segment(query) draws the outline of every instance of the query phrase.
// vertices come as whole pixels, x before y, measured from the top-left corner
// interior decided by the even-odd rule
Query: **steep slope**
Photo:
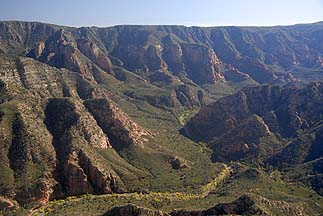
[[[207,28],[176,26],[118,26],[105,28],[87,27],[78,28],[66,27],[40,23],[16,22],[0,22],[0,52],[6,55],[24,55],[59,68],[65,68],[81,74],[85,79],[99,83],[105,82],[103,73],[107,73],[122,81],[131,80],[132,86],[136,83],[135,79],[141,78],[141,82],[147,82],[157,87],[155,95],[140,90],[138,85],[135,89],[121,89],[123,93],[129,97],[146,101],[157,107],[196,106],[202,105],[196,98],[203,96],[206,103],[231,92],[236,88],[259,83],[282,83],[298,81],[309,81],[322,79],[322,47],[314,45],[320,43],[320,36],[323,30],[322,23],[294,26],[258,28],[254,27],[217,27]],[[178,88],[183,85],[189,90],[190,94],[185,91],[178,92]],[[193,101],[187,102],[193,97]]]
[[[108,73],[113,73],[112,65],[122,67],[146,78],[151,77],[157,78],[153,75],[157,70],[166,75],[178,77],[185,82],[184,77],[200,85],[217,82],[223,80],[226,72],[232,67],[236,68],[239,72],[233,76],[227,76],[228,81],[238,79],[240,72],[248,74],[255,80],[261,83],[294,81],[295,80],[310,80],[321,79],[323,47],[316,45],[321,43],[321,36],[323,29],[322,23],[290,26],[266,27],[213,27],[209,28],[174,26],[118,26],[105,28],[87,27],[77,28],[63,27],[39,23],[13,22],[1,22],[1,43],[0,50],[5,53],[9,52],[25,54],[58,67],[63,67],[86,74],[94,67],[99,67]]]
[[[221,99],[214,103],[202,108],[185,126],[182,130],[183,133],[195,140],[207,142],[213,150],[212,156],[214,161],[224,161],[239,160],[260,163],[275,167],[284,171],[287,179],[295,181],[301,181],[312,186],[318,191],[322,191],[322,182],[320,178],[322,171],[320,166],[323,155],[321,150],[322,142],[323,84],[320,82],[314,82],[304,87],[290,86],[281,87],[275,86],[261,86],[252,88],[244,89],[236,94]]]
[[[6,55],[10,54],[27,56],[58,68],[65,68],[80,73],[83,78],[100,84],[107,83],[103,73],[107,73],[122,81],[129,81],[134,88],[119,89],[129,97],[146,101],[155,106],[162,107],[186,106],[189,99],[189,106],[199,106],[200,102],[197,98],[203,97],[206,102],[211,97],[216,97],[220,95],[211,87],[211,92],[202,90],[201,85],[208,84],[212,86],[217,82],[221,82],[230,91],[232,87],[226,84],[223,75],[223,70],[226,66],[221,63],[212,49],[206,45],[194,43],[186,43],[180,44],[166,41],[164,49],[163,38],[156,38],[152,35],[146,38],[147,33],[138,28],[129,27],[125,32],[117,32],[112,28],[101,29],[91,28],[75,28],[63,27],[39,23],[11,22],[1,22],[1,38],[0,51]],[[148,86],[147,82],[153,84],[155,94],[151,95],[146,91],[139,91],[144,86]],[[254,84],[251,78],[247,76],[239,76],[248,84]],[[182,89],[181,85],[189,90],[179,93],[178,89]],[[42,31],[47,31],[42,34],[36,34],[35,29]],[[127,38],[127,33],[131,33],[134,39]],[[234,79],[236,73],[231,73]],[[174,58],[178,59],[174,64]],[[177,46],[175,50],[172,45]],[[168,35],[165,32],[163,37]]]
[[[1,146],[0,161],[0,190],[3,197],[5,206],[18,201],[19,205],[31,204],[31,206],[43,205],[54,199],[77,195],[90,194],[122,193],[132,191],[163,190],[176,189],[185,190],[189,184],[196,185],[209,181],[220,165],[211,163],[206,154],[202,152],[192,153],[198,151],[199,147],[192,142],[179,135],[177,131],[178,121],[172,113],[159,109],[139,100],[132,100],[121,94],[113,94],[115,86],[122,86],[127,84],[106,73],[102,72],[102,77],[110,83],[97,84],[95,80],[88,80],[82,74],[65,69],[59,69],[26,57],[1,58],[0,74],[1,86],[0,123],[0,142]],[[210,168],[205,172],[199,168],[205,166]],[[178,181],[182,175],[187,177]],[[179,143],[178,147],[172,143]]]
[[[157,209],[165,206],[167,212],[193,204],[199,211],[174,211],[173,214],[205,214],[209,211],[215,214],[227,213],[274,212],[278,214],[299,212],[310,215],[321,210],[314,202],[321,203],[320,198],[309,189],[302,187],[289,189],[283,181],[293,181],[311,186],[322,195],[322,153],[321,149],[323,112],[322,103],[323,84],[319,82],[311,83],[305,87],[299,83],[322,79],[322,23],[281,27],[258,28],[254,27],[219,27],[209,28],[174,26],[118,26],[105,28],[89,27],[78,28],[31,22],[0,22],[0,209],[14,208],[19,205],[29,208],[46,204],[55,199],[77,196],[75,203],[83,208],[83,200],[93,203],[97,199],[110,204],[93,210],[95,214],[106,212],[112,205],[130,203],[143,203]],[[247,169],[242,172],[229,168],[222,179],[223,162],[236,161],[270,170],[274,167],[282,171],[283,178],[277,180],[262,170]],[[254,185],[265,183],[277,188],[254,192],[250,182]],[[155,214],[155,210],[128,206],[131,212],[142,211]],[[268,85],[240,89],[246,86],[254,86],[260,83],[289,84],[285,87]],[[181,135],[178,131],[200,107],[200,111],[181,130],[190,140]],[[260,197],[236,197],[247,193]],[[240,203],[247,204],[245,211],[240,210]],[[306,191],[305,195],[293,194],[294,190],[300,193]],[[283,202],[283,208],[272,206]],[[236,188],[229,193],[231,184]],[[240,90],[235,94],[219,99]],[[281,189],[288,191],[281,194]],[[264,204],[264,209],[257,207]]]
[[[25,204],[35,199],[45,203],[52,197],[59,197],[67,195],[75,195],[87,193],[108,193],[122,191],[123,183],[113,169],[107,165],[97,151],[104,149],[110,153],[115,163],[120,163],[131,172],[139,171],[129,164],[112,149],[112,145],[116,145],[113,139],[110,143],[109,135],[104,133],[94,118],[83,105],[81,98],[87,88],[91,93],[87,92],[87,97],[91,98],[100,95],[100,90],[83,80],[80,88],[78,82],[83,78],[64,70],[59,70],[26,58],[2,60],[1,70],[2,90],[10,95],[10,99],[4,97],[1,106],[1,143],[3,147],[2,158],[6,172],[1,178],[3,194],[15,199]],[[129,140],[128,145],[143,145],[151,134],[137,125],[114,106],[110,109],[111,115],[116,115],[118,123],[114,127],[115,135]],[[129,131],[128,125],[136,126],[137,130]],[[107,98],[101,90],[101,97]]]
[[[299,132],[309,130],[322,120],[322,99],[323,85],[319,81],[308,85],[303,88],[295,86],[286,87],[272,86],[262,86],[244,89],[236,94],[223,98],[216,102],[206,106],[201,109],[198,114],[191,119],[181,131],[196,141],[204,141],[215,144],[213,146],[221,146],[229,148],[225,143],[227,142],[238,148],[237,144],[238,140],[245,148],[239,147],[241,153],[244,151],[251,151],[250,144],[260,144],[258,139],[272,136],[272,141],[279,139],[283,144],[285,139],[296,138]]]

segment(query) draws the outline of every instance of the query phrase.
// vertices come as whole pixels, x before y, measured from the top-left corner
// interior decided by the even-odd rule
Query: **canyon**
[[[0,24],[0,209],[9,215],[19,211],[22,216],[29,211],[44,211],[51,215],[81,211],[88,211],[90,215],[205,215],[235,214],[282,215],[317,215],[323,212],[322,152],[323,96],[323,23],[268,27],[205,27],[124,25],[103,28],[95,27],[71,27],[35,22],[7,21]],[[222,173],[225,166],[230,166],[230,174],[224,178]],[[208,191],[203,198],[196,195]],[[265,183],[269,186],[265,188],[258,186]]]

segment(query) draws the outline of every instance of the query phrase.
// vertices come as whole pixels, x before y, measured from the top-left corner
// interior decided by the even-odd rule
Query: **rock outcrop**
[[[40,43],[34,50],[32,50],[29,56],[34,58],[40,61],[59,68],[66,68],[72,71],[76,71],[80,73],[84,77],[89,80],[94,80],[92,73],[93,68],[93,64],[89,61],[77,47],[77,43],[70,32],[68,32],[63,29],[56,32],[52,35],[44,42]],[[88,50],[85,50],[86,54],[90,54]],[[39,50],[42,50],[40,54]],[[40,48],[39,46],[43,46]]]
[[[184,61],[186,68],[188,71],[188,76],[194,81],[199,84],[212,83],[219,81],[224,79],[223,75],[220,72],[221,63],[215,54],[213,50],[205,46],[197,44],[184,44],[182,45]]]
[[[111,73],[112,71],[112,65],[107,52],[104,47],[98,45],[94,42],[93,42],[88,39],[81,39],[77,40],[77,46],[80,51],[88,58],[91,60],[98,66],[103,70],[108,73]]]
[[[91,73],[92,70],[100,69],[113,75],[113,64],[124,67],[129,70],[138,72],[145,77],[158,70],[168,70],[174,75],[183,80],[183,75],[200,85],[222,81],[227,79],[236,80],[251,78],[261,83],[282,82],[292,82],[296,80],[314,80],[322,76],[314,70],[322,70],[322,47],[316,45],[322,42],[319,36],[322,29],[321,23],[302,26],[274,27],[263,28],[245,27],[189,28],[178,26],[120,26],[105,28],[71,28],[39,23],[17,22],[2,22],[0,26],[1,33],[0,35],[2,52],[23,52],[40,61],[45,62],[59,68],[63,67],[80,73],[89,80],[95,79]],[[297,72],[300,67],[316,69],[302,74]],[[224,71],[228,71],[227,75],[223,77]]]
[[[123,190],[118,186],[117,179],[118,177],[111,173],[105,175],[104,171],[99,169],[97,165],[92,162],[93,159],[91,159],[81,150],[79,150],[79,153],[72,151],[68,156],[66,161],[63,166],[65,178],[66,180],[62,183],[68,195],[78,195],[95,193],[96,194],[119,193]]]
[[[94,81],[88,80],[80,74],[64,69],[55,68],[28,58],[1,58],[0,77],[0,89],[1,93],[0,100],[0,141],[1,149],[0,158],[3,162],[0,166],[1,171],[7,174],[0,176],[1,187],[0,192],[6,199],[15,200],[20,204],[32,203],[42,205],[47,203],[54,198],[61,198],[69,195],[117,193],[126,191],[124,184],[107,159],[97,152],[104,151],[112,158],[114,164],[122,163],[129,174],[135,176],[132,171],[136,169],[125,161],[114,149],[108,133],[101,128],[93,114],[84,106],[83,101],[99,97],[106,101],[112,113],[110,117],[116,123],[109,130],[119,133],[121,145],[126,143],[130,145],[143,146],[150,136],[150,132],[141,127],[120,110],[114,102],[108,103],[111,99],[107,91],[95,85]],[[42,56],[46,50],[41,44],[36,54]]]
[[[213,155],[213,160],[222,160],[226,161],[237,160],[245,157],[248,155],[253,154],[257,151],[256,146],[260,143],[263,138],[274,136],[264,121],[257,115],[253,115],[248,118],[239,124],[238,126],[211,142],[211,144],[214,150]]]
[[[199,90],[196,93],[194,89],[188,85],[180,85],[175,89],[176,97],[180,103],[184,106],[188,107],[201,106],[205,105],[206,101],[205,103],[204,95],[203,91]]]
[[[107,136],[97,124],[94,118],[86,112],[82,104],[74,103],[68,99],[51,99],[48,104],[45,111],[46,118],[45,121],[48,129],[53,135],[53,144],[56,150],[59,159],[57,164],[58,180],[68,195],[79,195],[89,193],[97,193],[102,194],[122,191],[117,185],[115,174],[110,173],[106,170],[105,172],[99,169],[97,165],[93,163],[93,159],[80,148],[80,144],[86,142],[86,144],[94,148],[98,148],[105,149],[111,147],[109,139]],[[62,177],[60,172],[64,172]]]
[[[113,103],[109,103],[106,99],[95,99],[91,100],[84,101],[85,106],[94,117],[99,125],[107,136],[111,139],[111,144],[115,149],[119,150],[132,144],[136,145],[141,146],[146,142],[148,137],[152,135],[150,132],[144,129],[134,122],[127,117],[126,114],[119,110]]]
[[[262,148],[268,148],[266,151],[273,153],[273,150],[279,148],[287,143],[279,138],[296,138],[298,130],[307,130],[312,127],[318,122],[322,120],[322,109],[323,99],[322,97],[323,87],[322,83],[313,83],[303,88],[292,86],[283,88],[278,86],[263,86],[251,88],[247,88],[231,96],[226,97],[212,104],[206,106],[201,109],[198,114],[191,119],[182,130],[183,133],[197,141],[203,140],[209,143],[215,151],[214,158],[222,158],[222,160],[240,159],[246,157],[250,153],[254,154]],[[270,139],[270,149],[267,144],[262,145],[261,143],[269,142]]]
[[[141,190],[151,187],[157,190],[161,181],[177,189],[176,177],[180,177],[183,185],[195,187],[201,176],[195,179],[194,173],[189,174],[188,167],[195,173],[200,168],[211,164],[202,147],[200,152],[189,152],[198,148],[189,141],[178,135],[175,130],[190,114],[187,109],[207,105],[183,127],[183,133],[195,141],[205,141],[213,150],[212,158],[216,161],[245,160],[255,159],[257,164],[294,169],[293,179],[297,179],[296,170],[308,170],[308,176],[301,181],[309,184],[322,195],[322,181],[317,173],[322,174],[321,156],[323,101],[322,97],[323,85],[319,82],[310,84],[305,87],[294,84],[300,81],[310,81],[322,78],[323,41],[321,35],[323,28],[322,23],[284,27],[255,28],[251,27],[231,27],[209,28],[174,26],[119,26],[104,28],[89,27],[77,28],[30,22],[0,22],[0,183],[1,205],[8,209],[14,205],[34,204],[38,206],[57,198],[63,198],[71,195],[116,193]],[[214,207],[214,212],[239,213],[237,209],[248,213],[254,211],[254,205],[247,197],[239,201]],[[286,86],[260,86],[241,90],[242,86],[255,85],[259,83],[293,83]],[[161,129],[161,137],[154,138],[155,134],[141,125],[157,130]],[[209,104],[220,97],[233,93],[237,88],[242,91]],[[148,165],[145,159],[152,156],[148,161],[158,164],[158,168]],[[165,132],[168,140],[175,143],[162,144]],[[137,212],[138,207],[127,207],[132,212]],[[199,174],[208,177],[211,170]],[[179,117],[176,111],[186,111]],[[185,145],[185,151],[181,151],[182,147],[177,145]]]

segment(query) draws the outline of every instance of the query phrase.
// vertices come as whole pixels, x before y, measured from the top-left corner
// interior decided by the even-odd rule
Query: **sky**
[[[226,26],[230,25],[241,26],[260,26],[289,25],[299,23],[310,23],[319,21],[323,21],[323,0],[90,0],[0,0],[0,20],[11,20],[36,21],[71,26],[109,26],[125,24],[143,24],[155,25],[159,24],[172,25],[201,26]]]

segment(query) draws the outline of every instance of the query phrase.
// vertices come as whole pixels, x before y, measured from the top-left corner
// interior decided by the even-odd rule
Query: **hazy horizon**
[[[164,1],[158,0],[154,1],[142,0],[138,2],[127,0],[112,1],[110,0],[98,0],[90,2],[82,0],[77,1],[73,0],[66,1],[60,0],[53,1],[45,0],[32,0],[28,1],[20,0],[0,0],[0,21],[31,21],[42,22],[60,25],[79,27],[84,26],[92,26],[105,27],[119,25],[173,25],[198,26],[266,26],[289,25],[307,23],[312,23],[323,21],[323,0],[310,0],[306,1],[298,0],[290,0],[282,1],[276,0],[261,2],[254,0],[243,0],[245,1],[229,0],[223,2],[216,0],[204,0],[198,1],[190,0]]]

